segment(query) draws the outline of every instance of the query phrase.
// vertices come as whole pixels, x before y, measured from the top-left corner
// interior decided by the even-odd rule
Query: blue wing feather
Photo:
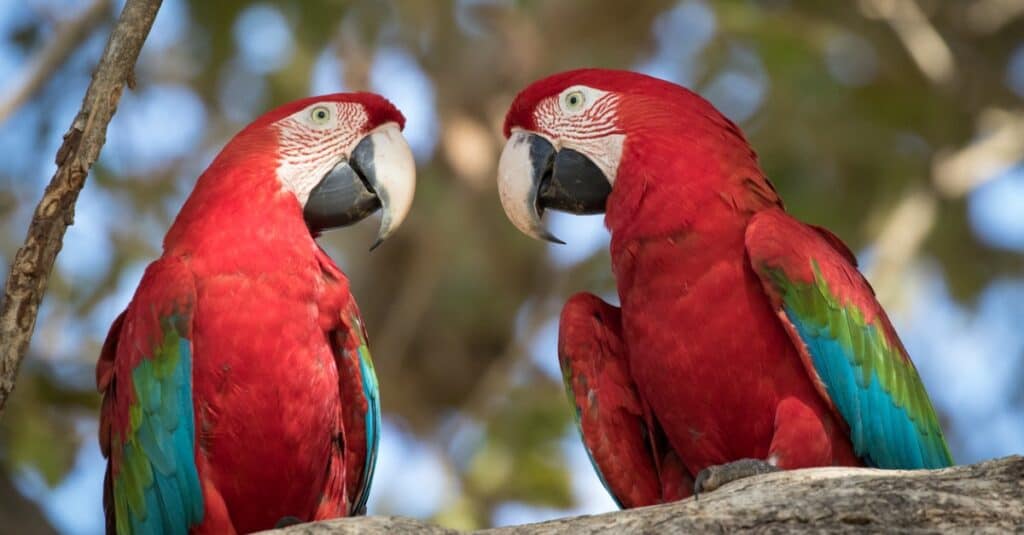
[[[878,372],[870,371],[869,381],[863,385],[857,378],[864,370],[855,364],[856,360],[849,346],[844,345],[826,329],[817,329],[810,325],[813,320],[802,317],[787,306],[786,314],[805,343],[815,367],[824,384],[829,396],[850,427],[851,439],[857,454],[875,466],[890,468],[934,468],[951,465],[948,450],[932,447],[933,438],[922,432],[917,421],[908,410],[915,408],[902,405],[882,386]]]
[[[191,312],[194,295],[190,274],[177,262],[161,260],[149,266],[132,303],[112,329],[98,365],[98,380],[105,397],[101,421],[101,444],[110,459],[107,482],[108,529],[121,534],[184,534],[201,523],[204,513],[203,495],[195,460],[195,432],[192,390]]]
[[[365,514],[366,507],[373,478],[379,445],[381,422],[381,415],[378,384],[368,347],[364,337],[358,351],[364,394],[366,398],[368,410],[365,418],[367,447],[367,451],[362,480],[358,494],[354,503],[353,511],[359,514]]]
[[[191,348],[189,342],[171,325],[175,322],[163,321],[163,325],[167,333],[163,344],[155,350],[153,357],[143,358],[132,372],[136,395],[143,410],[133,437],[139,447],[130,453],[144,457],[135,461],[147,463],[152,478],[140,487],[145,503],[145,510],[128,509],[133,533],[182,534],[200,522],[203,515],[203,497],[194,458],[194,418],[191,400]],[[126,488],[115,479],[113,492],[132,492],[138,490]]]
[[[804,359],[809,373],[820,380],[822,395],[829,400],[848,425],[855,453],[868,464],[884,468],[938,468],[952,465],[952,461],[933,408],[918,374],[867,283],[856,269],[852,255],[845,249],[837,249],[838,238],[804,225],[778,210],[760,213],[751,220],[746,232],[746,244],[752,266],[773,303],[781,310],[783,323]]]

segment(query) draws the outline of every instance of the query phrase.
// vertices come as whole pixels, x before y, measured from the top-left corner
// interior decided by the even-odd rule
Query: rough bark
[[[91,167],[96,160],[105,141],[107,127],[116,110],[124,86],[133,84],[133,68],[162,0],[128,0],[113,30],[88,88],[79,112],[73,121],[56,156],[57,169],[36,209],[23,246],[16,254],[8,276],[0,318],[0,414],[13,388],[18,369],[28,347],[34,328],[39,306],[66,229],[73,221],[75,203]]]
[[[694,533],[750,531],[780,533],[807,532],[1019,532],[1024,530],[1024,456],[1013,456],[977,464],[933,471],[886,471],[870,469],[824,468],[774,473],[735,482],[700,497],[671,504],[591,516],[576,517],[535,524],[499,528],[482,532],[494,535],[536,535],[610,533]],[[395,517],[364,517],[298,525],[271,532],[284,535],[372,533],[410,533],[439,534],[456,532],[413,520]]]

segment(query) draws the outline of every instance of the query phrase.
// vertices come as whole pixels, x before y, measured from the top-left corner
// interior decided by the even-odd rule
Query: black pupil
[[[570,99],[570,103],[571,105],[575,105],[578,104],[578,97],[576,96],[571,96]]]
[[[322,119],[326,118],[326,114],[325,110],[318,110],[317,113],[317,118]]]

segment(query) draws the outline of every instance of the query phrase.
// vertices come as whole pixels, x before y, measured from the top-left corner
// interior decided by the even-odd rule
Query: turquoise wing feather
[[[746,234],[746,242],[751,264],[775,306],[818,389],[847,423],[855,453],[867,463],[875,467],[912,469],[945,467],[953,464],[935,412],[916,369],[869,286],[857,270],[853,256],[838,238],[824,230],[802,224],[779,210],[772,210],[753,217]]]
[[[332,348],[338,373],[341,412],[338,433],[343,448],[332,455],[329,481],[322,500],[325,513],[332,515],[346,514],[350,516],[366,514],[366,507],[373,480],[380,439],[381,416],[379,387],[368,345],[368,339],[358,307],[348,288],[347,279],[323,250],[318,249],[318,260],[329,280],[341,283],[334,288],[339,292],[331,298],[332,306],[338,306],[338,323],[332,326]]]
[[[191,278],[165,261],[159,261],[149,268],[132,303],[112,328],[98,364],[98,383],[104,397],[101,419],[101,446],[109,461],[105,489],[108,529],[120,534],[184,534],[203,520],[204,508],[202,492],[194,456],[195,428],[192,398],[192,346],[190,341],[193,297]]]
[[[368,409],[365,417],[366,425],[366,441],[367,453],[363,473],[353,509],[358,514],[365,514],[368,497],[372,483],[380,440],[381,419],[380,398],[378,383],[368,346],[366,334],[360,323],[359,334],[360,343],[358,350],[359,361],[364,393],[367,400]]]

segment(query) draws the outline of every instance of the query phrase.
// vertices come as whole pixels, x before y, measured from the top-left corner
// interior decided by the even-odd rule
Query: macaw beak
[[[523,233],[534,238],[557,243],[564,243],[542,226],[541,219],[545,208],[576,214],[604,213],[607,199],[612,190],[611,183],[598,166],[582,153],[568,148],[556,149],[553,143],[540,134],[516,128],[512,133],[500,157],[498,173],[498,186],[501,203],[508,218]]]
[[[344,159],[323,177],[310,193],[304,208],[303,214],[308,227],[315,233],[326,229],[350,225],[363,219],[378,209],[383,211],[377,239],[370,249],[375,249],[401,224],[409,212],[415,191],[415,166],[412,153],[397,124],[385,123],[360,140],[349,157]]]

